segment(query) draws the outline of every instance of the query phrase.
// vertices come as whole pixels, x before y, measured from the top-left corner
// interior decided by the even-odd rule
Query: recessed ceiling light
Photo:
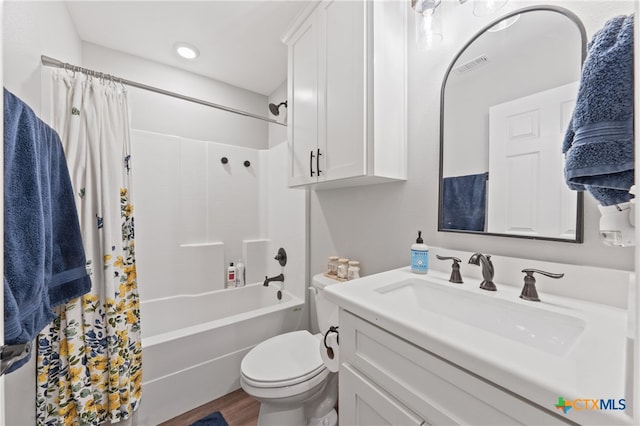
[[[174,47],[178,55],[186,59],[196,59],[199,55],[199,50],[193,46],[187,43],[179,42],[174,45]]]

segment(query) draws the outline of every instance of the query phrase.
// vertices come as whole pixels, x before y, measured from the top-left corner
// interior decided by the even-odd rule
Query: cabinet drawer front
[[[494,425],[537,424],[568,424],[560,418],[452,364],[341,309],[340,314],[340,339],[342,360],[352,365],[431,424],[479,424]]]
[[[371,426],[387,425],[392,426],[420,426],[424,424],[423,420],[369,381],[348,365],[342,365],[339,376],[340,396],[340,424],[344,426],[354,425]]]

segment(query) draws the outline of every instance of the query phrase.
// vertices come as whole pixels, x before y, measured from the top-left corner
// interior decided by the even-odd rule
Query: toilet
[[[310,289],[320,332],[315,335],[304,329],[279,335],[268,339],[255,346],[242,360],[240,383],[245,392],[261,403],[258,421],[258,426],[299,426],[303,425],[320,426],[337,426],[337,413],[335,407],[338,395],[338,386],[337,373],[331,373],[321,359],[320,350],[325,332],[332,326],[338,325],[338,307],[324,299],[324,288],[339,282],[319,274],[313,277]]]

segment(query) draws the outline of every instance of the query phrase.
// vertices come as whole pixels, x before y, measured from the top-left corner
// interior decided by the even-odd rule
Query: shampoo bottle
[[[232,261],[227,269],[227,282],[226,287],[236,287],[236,267],[235,267],[233,262]]]
[[[428,273],[429,263],[429,250],[428,246],[424,244],[423,240],[421,237],[421,231],[418,231],[418,238],[416,239],[416,243],[411,246],[411,271],[415,273],[424,274]]]

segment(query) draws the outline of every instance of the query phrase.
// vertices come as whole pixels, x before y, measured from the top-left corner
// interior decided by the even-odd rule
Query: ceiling
[[[312,1],[304,0],[210,0],[206,1],[70,1],[66,3],[77,32],[81,40],[182,69],[268,96],[287,78],[287,49],[280,39],[291,23]],[[197,47],[201,55],[194,60],[183,59],[176,54],[173,47],[176,42],[187,42]]]

